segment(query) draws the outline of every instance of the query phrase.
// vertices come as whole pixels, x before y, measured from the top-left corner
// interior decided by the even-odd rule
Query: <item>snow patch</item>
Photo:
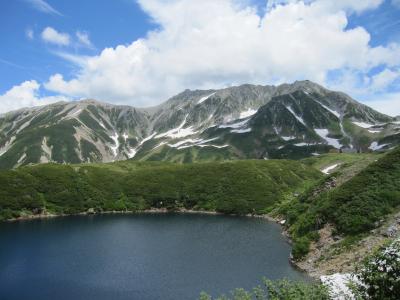
[[[230,124],[223,124],[218,126],[218,128],[230,128],[237,129],[241,128],[245,125],[246,125],[249,120],[250,119],[248,119],[238,122]]]
[[[340,119],[340,113],[331,109],[325,105],[318,101],[314,99],[313,100],[319,104],[325,109],[334,115],[339,119]]]
[[[218,137],[214,137],[216,138],[206,139],[207,140],[199,139],[188,139],[180,141],[174,144],[172,144],[162,143],[156,147],[156,148],[164,144],[167,144],[169,147],[176,148],[179,150],[188,148],[193,147],[205,147],[224,148],[230,146],[228,145],[222,145],[206,144],[208,143],[218,139]]]
[[[13,142],[15,141],[16,137],[14,136],[13,135],[9,141],[5,143],[4,147],[0,148],[0,156],[1,156],[7,152],[11,147]]]
[[[106,128],[103,122],[99,121],[99,125],[104,129],[106,129]]]
[[[303,119],[295,113],[291,107],[287,106],[286,105],[286,109],[301,123],[305,126],[306,126],[306,125]]]
[[[157,138],[167,137],[174,138],[181,138],[192,135],[193,135],[199,132],[195,131],[194,130],[192,126],[185,128],[183,128],[187,120],[188,114],[187,114],[184,119],[182,123],[176,128],[170,130],[164,133],[160,134],[154,137]]]
[[[19,126],[19,127],[16,132],[17,134],[19,133],[28,126],[29,126],[31,122],[34,118],[31,118],[31,119],[23,124],[24,125]]]
[[[301,143],[294,144],[294,146],[301,147],[310,145],[308,144],[303,142]]]
[[[129,136],[125,133],[122,134],[124,135],[122,135],[125,141],[126,142]]]
[[[177,149],[181,149],[188,148],[193,146],[198,147],[202,147],[200,148],[206,147],[221,148],[229,147],[229,145],[221,145],[205,144],[198,144],[194,145],[191,145],[178,147]]]
[[[216,92],[213,93],[207,96],[200,98],[198,102],[196,103],[199,104],[200,104],[205,101],[216,93]]]
[[[78,115],[82,112],[82,109],[79,109],[75,111],[68,115],[71,117],[74,117]]]
[[[155,131],[154,133],[140,141],[139,146],[143,145],[145,142],[153,138],[157,133]]]
[[[376,134],[374,133],[379,133],[382,131],[380,130],[368,130],[368,132]]]
[[[337,149],[340,149],[342,146],[339,141],[340,140],[328,137],[329,133],[329,130],[327,129],[314,129],[316,133],[330,145]]]
[[[329,166],[321,170],[321,172],[325,174],[329,174],[331,170],[335,169],[338,165],[339,167],[339,164],[335,164],[330,166]]]
[[[26,153],[23,153],[22,155],[17,162],[18,164],[22,163],[25,159],[26,157]]]
[[[166,142],[161,142],[161,143],[154,147],[152,150],[154,150],[168,143]]]
[[[49,147],[47,144],[47,139],[45,136],[42,141],[41,150],[42,148],[42,155],[40,158],[40,162],[42,163],[46,163],[51,161],[52,157],[52,147]]]
[[[247,128],[245,129],[234,129],[229,132],[233,133],[246,133],[251,132],[251,128]]]
[[[370,124],[363,122],[351,122],[357,126],[358,126],[362,128],[366,128],[365,129],[375,126],[375,124]]]
[[[128,158],[130,158],[130,159],[134,157],[136,154],[137,153],[136,148],[129,148],[128,151],[127,156],[128,154]]]
[[[208,140],[198,139],[188,139],[180,141],[174,144],[168,144],[168,146],[180,149],[184,144],[184,147],[199,146],[205,143],[213,141],[219,138],[217,136],[216,138],[206,139]],[[185,145],[186,144],[188,145]]]
[[[379,145],[378,142],[372,142],[370,146],[369,145],[369,149],[370,149],[374,151],[380,150],[381,149],[389,145],[390,144],[385,144]]]
[[[253,115],[258,111],[250,108],[246,111],[244,111],[240,112],[240,119],[247,118]]]
[[[294,136],[281,136],[282,139],[286,141],[288,141],[296,139],[296,137]]]
[[[130,159],[134,157],[137,153],[138,148],[139,148],[147,141],[153,138],[157,133],[156,132],[154,133],[140,141],[138,146],[134,148],[128,148],[128,152],[127,154]],[[123,136],[126,142],[125,135],[127,138],[127,135],[125,133]]]
[[[119,137],[118,133],[115,132],[114,135],[110,136],[110,137],[114,142],[115,145],[110,147],[113,153],[114,157],[116,157],[118,153],[119,145]]]

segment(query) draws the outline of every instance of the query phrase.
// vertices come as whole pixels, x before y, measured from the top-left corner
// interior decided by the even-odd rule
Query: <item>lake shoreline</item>
[[[277,223],[281,228],[281,233],[287,242],[292,245],[292,241],[290,236],[284,226],[285,220],[271,216],[267,214],[248,214],[244,215],[230,214],[215,211],[195,210],[182,208],[174,210],[169,210],[165,208],[152,208],[140,211],[100,211],[98,212],[89,210],[84,212],[69,214],[58,214],[50,213],[32,214],[28,214],[15,218],[5,220],[5,222],[14,222],[34,220],[42,220],[62,217],[77,216],[113,215],[129,215],[152,214],[166,214],[170,213],[187,214],[214,215],[244,217],[264,219],[271,222]],[[302,268],[291,256],[288,259],[291,265],[298,270],[306,274],[313,279],[319,279],[319,276],[317,277],[306,268]]]
[[[266,214],[260,214],[262,215],[254,214],[239,215],[237,214],[228,214],[220,212],[214,211],[197,210],[187,209],[183,209],[169,210],[165,208],[151,208],[146,210],[138,211],[131,211],[127,210],[123,211],[101,211],[97,212],[93,211],[88,211],[77,213],[68,214],[62,213],[58,214],[52,213],[30,214],[23,215],[15,218],[11,218],[3,221],[6,222],[13,222],[33,220],[42,219],[48,219],[61,217],[76,216],[104,215],[113,214],[129,215],[132,214],[163,214],[172,213],[193,214],[216,215],[234,216],[243,217],[261,218],[273,222],[283,225],[281,220],[277,219]]]

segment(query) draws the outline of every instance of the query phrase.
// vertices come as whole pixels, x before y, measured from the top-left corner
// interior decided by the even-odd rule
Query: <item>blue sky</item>
[[[2,79],[0,87],[0,113],[25,106],[39,105],[61,100],[74,100],[84,98],[94,98],[113,103],[146,106],[157,104],[186,88],[197,89],[218,88],[245,83],[264,84],[277,84],[296,80],[309,79],[333,89],[345,91],[355,98],[379,110],[393,115],[400,113],[400,0],[269,0],[203,0],[86,0],[78,1],[56,0],[0,0],[0,75]]]
[[[55,55],[54,51],[63,51],[67,50],[48,43],[44,43],[40,36],[43,29],[49,26],[60,32],[64,32],[74,35],[76,31],[87,32],[93,45],[93,49],[77,45],[67,48],[68,52],[81,55],[96,55],[103,49],[107,47],[114,47],[121,44],[127,44],[141,37],[145,36],[147,31],[153,29],[156,25],[150,21],[149,17],[143,12],[135,1],[125,0],[93,0],[73,1],[51,0],[46,2],[61,14],[40,11],[34,1],[20,0],[14,0],[10,1],[2,0],[0,6],[0,38],[2,47],[0,47],[0,74],[2,81],[0,88],[0,93],[3,93],[11,87],[28,79],[33,79],[43,83],[51,75],[58,72],[70,77],[75,72],[75,66]],[[33,40],[28,39],[26,33],[29,29],[33,31]]]

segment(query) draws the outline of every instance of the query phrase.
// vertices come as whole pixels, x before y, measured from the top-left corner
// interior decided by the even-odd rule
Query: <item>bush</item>
[[[380,300],[386,299],[391,300],[400,299],[400,239],[398,239],[389,245],[382,248],[373,255],[365,260],[361,266],[357,268],[356,275],[359,282],[355,284],[355,294],[363,299]]]
[[[250,300],[254,299],[259,300],[263,299],[276,300],[328,300],[329,299],[328,289],[323,285],[319,283],[299,282],[284,280],[273,281],[265,279],[263,279],[263,286],[259,286],[250,291],[246,291],[242,289],[237,289],[230,293],[231,297],[221,296],[215,299],[218,300]],[[202,291],[199,300],[212,300],[212,297]]]
[[[293,242],[292,255],[295,260],[298,260],[302,258],[308,253],[310,244],[310,238],[307,236],[302,236],[304,237],[297,238],[293,240]]]

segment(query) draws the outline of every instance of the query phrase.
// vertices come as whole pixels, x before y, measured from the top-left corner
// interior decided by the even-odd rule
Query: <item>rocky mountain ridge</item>
[[[72,102],[60,102],[45,106],[18,110],[0,115],[0,168],[10,168],[33,163],[56,162],[60,163],[105,162],[128,159],[147,160],[163,160],[179,162],[249,158],[300,158],[332,151],[375,151],[387,149],[400,142],[400,122],[394,118],[382,114],[354,100],[344,93],[331,91],[309,81],[299,81],[278,86],[245,85],[217,90],[186,90],[153,108],[136,108],[128,106],[113,105],[92,100]]]

